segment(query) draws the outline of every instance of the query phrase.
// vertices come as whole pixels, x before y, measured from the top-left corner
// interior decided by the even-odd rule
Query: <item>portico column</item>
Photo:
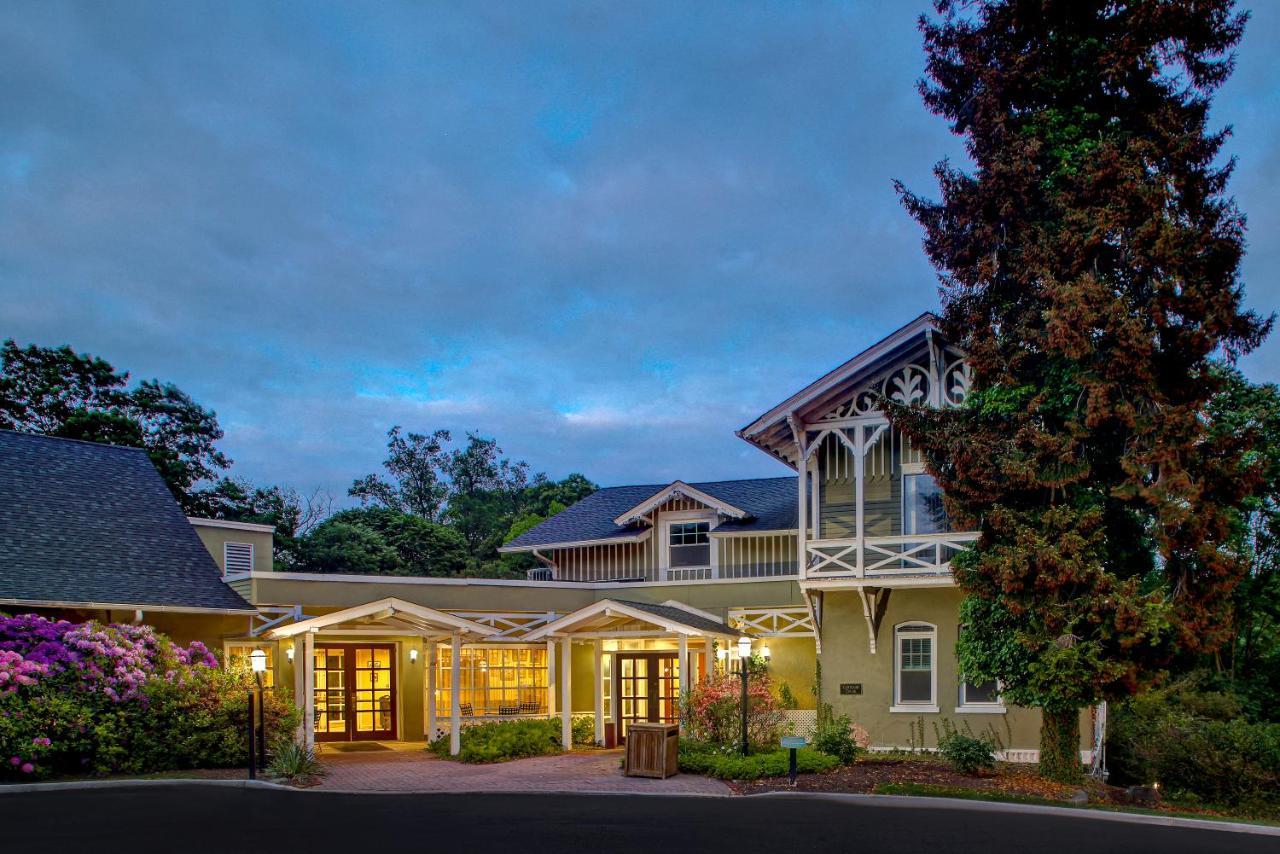
[[[685,694],[690,690],[692,685],[688,639],[687,635],[681,633],[678,637],[679,687],[678,696],[681,701]],[[684,729],[683,715],[679,718],[681,731]]]
[[[301,652],[303,645],[300,638],[296,636],[291,641],[293,645],[293,656],[291,660],[293,668],[293,694],[294,704],[301,713],[298,724],[295,730],[295,744],[306,744],[305,711],[305,667],[306,657]]]
[[[438,699],[437,678],[437,641],[433,638],[425,638],[426,648],[425,658],[427,670],[426,678],[427,694],[427,709],[426,714],[428,742],[435,740],[437,729],[437,703]]]
[[[554,718],[556,714],[556,668],[555,664],[556,654],[556,643],[554,639],[549,639],[546,643],[547,651],[546,655],[547,677],[547,715],[548,719]]]
[[[704,679],[710,679],[713,673],[713,666],[714,662],[712,648],[713,639],[708,636],[705,640],[702,655],[702,671]]]
[[[572,750],[572,686],[571,637],[565,636],[561,641],[560,675],[561,679],[562,731],[562,745],[565,750]]]
[[[314,633],[306,630],[303,634],[302,666],[303,674],[302,692],[303,696],[303,713],[304,743],[307,748],[314,748],[315,740],[314,654]]]
[[[604,703],[603,680],[603,640],[596,638],[594,642],[593,654],[594,674],[594,701],[595,723],[595,740],[598,745],[604,744]]]
[[[457,756],[460,752],[461,722],[460,685],[461,637],[459,633],[454,633],[451,639],[451,689],[450,694],[451,712],[450,754]]]

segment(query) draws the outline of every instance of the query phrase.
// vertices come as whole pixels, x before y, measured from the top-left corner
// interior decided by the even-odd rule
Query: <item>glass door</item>
[[[327,644],[315,647],[314,696],[314,728],[317,741],[389,740],[396,738],[396,691],[395,648],[393,644]]]
[[[619,739],[624,741],[630,724],[638,722],[678,723],[680,686],[678,656],[675,652],[620,652],[615,654],[613,665],[614,681],[614,702]]]

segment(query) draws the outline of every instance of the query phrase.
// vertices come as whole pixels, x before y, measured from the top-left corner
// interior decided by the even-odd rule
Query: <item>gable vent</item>
[[[254,559],[254,545],[249,543],[227,542],[224,545],[224,574],[245,573],[252,571]]]

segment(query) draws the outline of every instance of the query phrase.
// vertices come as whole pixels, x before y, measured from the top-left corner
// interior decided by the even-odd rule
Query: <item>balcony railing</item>
[[[856,538],[820,539],[807,541],[808,560],[805,575],[809,579],[841,577],[859,578],[910,575],[945,575],[950,573],[950,563],[955,554],[965,549],[978,538],[978,532],[951,532],[949,533],[866,537],[860,541]]]

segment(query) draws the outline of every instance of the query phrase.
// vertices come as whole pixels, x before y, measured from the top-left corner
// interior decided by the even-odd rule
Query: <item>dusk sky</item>
[[[91,352],[134,374],[174,382],[219,415],[234,476],[344,495],[353,478],[379,468],[388,428],[478,430],[555,478],[576,470],[603,484],[765,476],[786,470],[733,435],[736,428],[938,301],[936,277],[920,250],[921,231],[896,202],[892,179],[933,195],[932,164],[963,153],[943,122],[925,111],[914,88],[923,66],[916,2],[788,3],[463,3],[8,2],[0,14],[0,337]],[[1227,151],[1240,159],[1232,190],[1251,223],[1245,274],[1249,307],[1269,313],[1280,301],[1280,2],[1259,3],[1213,120],[1236,127]],[[1280,337],[1274,336],[1243,367],[1255,380],[1280,380]]]

